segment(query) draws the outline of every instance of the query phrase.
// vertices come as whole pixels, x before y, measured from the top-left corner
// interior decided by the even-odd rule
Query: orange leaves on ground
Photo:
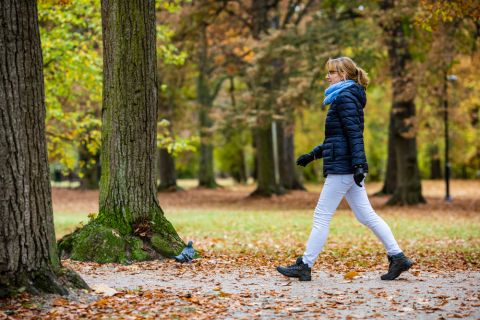
[[[349,280],[353,280],[354,278],[359,276],[359,273],[355,271],[351,271],[347,272],[344,276],[344,279]]]

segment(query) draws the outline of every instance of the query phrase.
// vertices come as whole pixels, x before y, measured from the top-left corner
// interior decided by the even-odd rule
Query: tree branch
[[[309,0],[306,4],[302,11],[299,14],[294,24],[297,25],[299,24],[310,8],[314,3],[317,0]]]

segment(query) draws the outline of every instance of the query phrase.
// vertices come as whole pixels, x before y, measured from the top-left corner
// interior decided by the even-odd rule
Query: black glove
[[[314,153],[306,153],[308,154],[304,154],[299,157],[298,158],[296,162],[297,165],[305,167],[306,165],[316,159],[315,158],[313,154]]]
[[[360,187],[362,187],[361,182],[364,180],[365,176],[364,170],[362,165],[357,165],[355,166],[354,167],[354,180],[356,184]]]

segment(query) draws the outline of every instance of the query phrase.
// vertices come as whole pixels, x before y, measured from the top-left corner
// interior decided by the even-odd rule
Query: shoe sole
[[[385,280],[390,281],[394,280],[400,276],[403,272],[407,271],[413,266],[413,262],[410,262],[410,263],[400,270],[399,274],[393,278],[391,279],[384,279],[382,275],[381,278],[381,280]]]
[[[277,267],[276,270],[281,274],[287,277],[294,278],[298,278],[300,282],[301,281],[311,281],[311,276],[304,276],[292,275],[286,272],[279,267]]]

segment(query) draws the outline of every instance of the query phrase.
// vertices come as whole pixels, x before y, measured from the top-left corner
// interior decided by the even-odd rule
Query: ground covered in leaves
[[[301,282],[283,277],[274,270],[278,264],[291,264],[297,255],[301,255],[311,226],[311,217],[321,186],[309,186],[309,192],[295,192],[268,199],[248,198],[253,186],[231,186],[218,190],[189,189],[180,193],[163,193],[158,196],[167,217],[185,240],[191,239],[202,257],[189,264],[179,264],[169,260],[136,263],[127,265],[84,263],[67,260],[62,263],[81,274],[93,290],[72,292],[68,297],[51,296],[33,297],[23,294],[12,299],[0,300],[0,319],[40,318],[45,319],[151,319],[155,318],[182,319],[239,318],[245,319],[314,318],[369,319],[373,318],[398,319],[420,318],[425,319],[480,318],[480,181],[454,181],[452,185],[453,203],[443,202],[443,183],[435,181],[423,182],[427,204],[410,207],[385,207],[386,197],[371,197],[374,208],[390,225],[402,248],[415,262],[414,267],[396,281],[384,282],[378,278],[388,268],[384,250],[370,231],[356,222],[346,203],[342,203],[331,224],[331,231],[325,249],[314,268],[312,282]],[[53,189],[53,199],[57,237],[70,231],[81,221],[86,221],[88,214],[97,210],[98,192],[63,189]],[[369,184],[367,188],[370,194],[380,188],[380,184]]]

